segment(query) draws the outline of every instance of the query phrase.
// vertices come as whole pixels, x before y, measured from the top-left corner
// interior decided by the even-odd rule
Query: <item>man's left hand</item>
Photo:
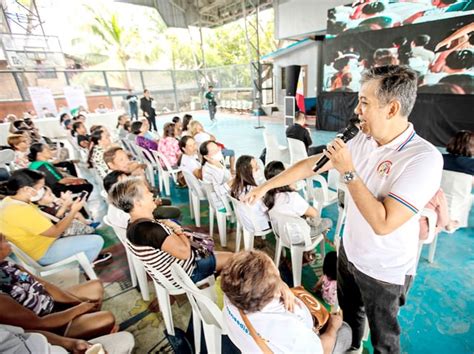
[[[330,143],[324,151],[324,155],[328,157],[332,163],[333,166],[339,173],[344,174],[345,172],[352,171],[355,169],[353,164],[351,155],[346,145],[340,138],[336,138],[335,140]]]

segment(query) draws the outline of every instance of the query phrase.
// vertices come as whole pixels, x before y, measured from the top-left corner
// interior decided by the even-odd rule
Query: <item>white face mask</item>
[[[224,160],[224,156],[223,156],[221,151],[218,152],[211,156],[211,158],[216,161],[222,161]]]
[[[259,170],[253,172],[253,176],[254,180],[257,184],[261,184],[265,179],[262,170],[259,169]]]
[[[31,202],[36,202],[40,200],[44,197],[45,193],[45,189],[43,186],[41,189],[37,191],[36,195],[32,196],[30,199]]]

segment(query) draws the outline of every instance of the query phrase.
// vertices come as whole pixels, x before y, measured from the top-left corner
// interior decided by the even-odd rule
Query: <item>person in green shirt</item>
[[[215,116],[217,109],[217,103],[215,99],[215,95],[213,91],[213,86],[211,85],[208,86],[208,91],[205,95],[205,97],[207,100],[210,117],[211,120],[214,124],[215,120]]]

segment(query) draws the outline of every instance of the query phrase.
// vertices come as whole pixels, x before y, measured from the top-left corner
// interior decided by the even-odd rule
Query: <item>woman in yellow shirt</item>
[[[70,226],[76,214],[85,205],[85,199],[77,200],[72,204],[70,213],[54,225],[32,202],[40,200],[44,193],[45,177],[41,172],[27,169],[21,169],[13,172],[9,180],[0,185],[0,194],[9,195],[0,202],[0,233],[6,234],[7,239],[18,247],[41,265],[48,265],[60,261],[80,252],[84,252],[91,263],[95,260],[102,248],[104,241],[99,235],[83,235],[60,238],[64,231]]]

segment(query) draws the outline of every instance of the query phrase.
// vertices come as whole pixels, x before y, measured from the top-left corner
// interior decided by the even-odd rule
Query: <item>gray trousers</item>
[[[407,292],[412,280],[412,276],[406,276],[405,285],[392,284],[375,279],[357,270],[353,264],[348,261],[343,245],[340,245],[337,268],[338,301],[344,315],[344,321],[348,323],[352,329],[352,347],[359,347],[363,336],[366,315],[371,333],[371,339],[374,349],[374,353],[400,353],[400,327],[398,320],[399,307],[404,305]]]
[[[209,104],[209,113],[211,121],[214,121],[215,119],[215,115],[217,110],[217,106],[214,104]]]

